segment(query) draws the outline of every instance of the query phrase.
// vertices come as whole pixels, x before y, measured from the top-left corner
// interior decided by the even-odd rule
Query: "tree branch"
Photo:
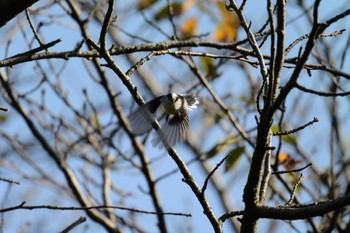
[[[26,9],[38,1],[39,0],[16,0],[15,4],[12,0],[0,0],[0,7],[1,11],[0,18],[0,28],[13,18],[18,14]]]

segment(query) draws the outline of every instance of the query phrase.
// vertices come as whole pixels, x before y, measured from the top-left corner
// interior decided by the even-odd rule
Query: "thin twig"
[[[348,96],[350,95],[350,91],[346,92],[337,93],[329,92],[322,92],[310,89],[300,85],[298,83],[294,86],[298,89],[304,92],[317,95],[320,96],[329,97],[344,96]]]
[[[16,180],[9,179],[3,178],[0,177],[0,181],[8,182],[8,183],[20,185],[20,182]]]
[[[277,136],[286,135],[292,134],[304,129],[305,128],[319,121],[318,118],[314,117],[313,120],[312,120],[301,126],[297,128],[293,129],[289,131],[285,131],[277,132],[273,133],[273,136]]]
[[[3,107],[0,106],[0,110],[3,111],[7,112],[9,110],[7,108]]]
[[[74,222],[67,227],[59,233],[67,233],[69,232],[82,223],[83,223],[87,220],[86,217],[81,217],[83,216],[79,217],[79,219]]]
[[[294,200],[297,188],[300,184],[303,177],[302,173],[301,172],[300,176],[299,176],[297,181],[293,188],[290,199],[289,198],[288,202],[284,205],[287,206],[291,205]]]
[[[303,40],[309,38],[309,33],[298,38],[291,43],[285,50],[285,54],[287,54],[291,51],[293,47]],[[323,33],[318,36],[320,37],[335,37],[344,33],[342,32],[345,32],[345,29],[340,29],[342,30],[337,30],[332,33]]]
[[[99,41],[101,45],[101,49],[106,50],[106,37],[108,30],[109,27],[111,22],[112,15],[114,8],[114,0],[109,0],[108,3],[108,8],[106,13],[105,16],[102,26],[101,30],[100,35]]]
[[[225,222],[227,219],[237,216],[243,215],[244,213],[244,211],[234,211],[226,213],[219,217],[219,219],[221,222]]]
[[[44,44],[42,40],[41,40],[39,35],[36,29],[35,28],[30,16],[28,8],[25,11],[27,20],[33,33],[35,38],[38,42],[40,46],[44,46]]]
[[[227,4],[227,8],[229,9],[233,9],[236,13],[240,20],[241,24],[247,35],[250,44],[259,62],[260,72],[262,76],[263,79],[266,79],[268,73],[267,70],[265,62],[263,56],[255,38],[255,36],[247,22],[241,8],[242,6],[243,8],[244,4],[239,8],[237,4],[232,0],[230,0]]]
[[[309,163],[303,167],[299,168],[300,169],[295,169],[283,171],[278,171],[272,172],[273,175],[278,174],[287,174],[292,173],[299,172],[313,165],[311,164],[313,163]]]
[[[251,61],[244,57],[248,56],[246,54],[233,56],[234,55],[227,55],[215,54],[204,52],[196,52],[190,51],[176,50],[176,51],[168,49],[169,50],[151,51],[149,54],[142,58],[132,66],[129,69],[125,74],[128,76],[131,76],[133,72],[139,68],[146,62],[150,60],[153,56],[158,56],[165,55],[169,54],[177,56],[184,56],[182,55],[195,57],[195,56],[212,58],[215,59],[223,58],[224,59],[235,59],[247,62],[248,63],[253,64],[253,61]]]
[[[0,214],[1,212],[5,212],[12,211],[18,209],[25,209],[29,210],[38,209],[62,210],[73,210],[71,211],[80,210],[101,209],[115,209],[124,210],[137,213],[149,214],[156,215],[160,214],[164,215],[181,216],[190,217],[193,215],[189,214],[173,212],[158,212],[142,210],[133,208],[117,206],[99,205],[95,206],[77,207],[72,206],[68,207],[61,206],[43,205],[36,205],[30,206],[25,205],[25,201],[22,202],[22,203],[16,206],[0,209]]]
[[[6,60],[9,59],[25,56],[31,55],[43,50],[47,50],[46,49],[55,45],[60,42],[61,42],[61,39],[56,39],[58,40],[55,40],[51,42],[38,46],[38,47],[23,53],[20,53],[6,59]],[[30,57],[28,61],[31,59]]]
[[[202,189],[202,193],[204,193],[207,187],[209,181],[211,177],[215,172],[222,164],[231,154],[230,153],[224,157],[215,167],[208,175],[204,182]]]

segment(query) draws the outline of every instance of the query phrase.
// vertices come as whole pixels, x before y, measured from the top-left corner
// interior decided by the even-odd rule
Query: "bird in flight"
[[[132,130],[135,135],[139,135],[148,132],[152,129],[153,117],[154,117],[161,122],[161,128],[157,132],[159,137],[153,140],[153,145],[159,145],[162,140],[165,145],[169,145],[173,146],[181,140],[185,138],[188,130],[189,122],[188,110],[191,110],[197,107],[198,101],[196,96],[192,93],[180,94],[170,93],[168,94],[157,97],[142,105],[134,112],[129,117],[129,119]]]

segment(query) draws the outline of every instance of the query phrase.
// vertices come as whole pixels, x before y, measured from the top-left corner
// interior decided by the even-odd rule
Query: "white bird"
[[[188,110],[191,110],[198,107],[195,105],[199,103],[195,95],[192,93],[183,94],[169,93],[169,94],[160,96],[151,100],[145,104],[140,106],[137,110],[130,115],[129,119],[132,130],[135,135],[139,135],[148,132],[152,129],[153,116],[159,121],[164,121],[161,125],[160,131],[157,131],[159,138],[153,139],[153,145],[158,145],[162,140],[166,146],[170,145],[173,146],[181,140],[184,139],[187,133],[189,122]]]

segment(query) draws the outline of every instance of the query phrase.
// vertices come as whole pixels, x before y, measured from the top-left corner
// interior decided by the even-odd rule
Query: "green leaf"
[[[271,128],[272,132],[275,133],[280,132],[280,129],[278,125],[273,125]]]
[[[220,76],[220,75],[217,70],[217,66],[213,59],[208,57],[201,57],[200,60],[202,68],[205,72],[207,75],[208,80],[211,81]]]
[[[229,152],[229,156],[227,157],[225,165],[225,172],[226,172],[230,170],[236,166],[244,151],[244,147],[240,146],[235,148]]]
[[[282,135],[282,140],[290,144],[295,145],[297,144],[297,137],[294,135],[291,134],[287,135]],[[281,132],[281,130],[279,126],[277,125],[273,125],[271,128],[272,132],[274,133]]]
[[[294,135],[284,135],[282,136],[282,140],[284,140],[284,141],[293,145],[297,145],[297,137]]]
[[[1,123],[5,122],[8,118],[9,117],[5,114],[0,114],[0,123]]]
[[[242,102],[246,104],[251,106],[256,104],[256,101],[253,99],[248,98],[244,96],[240,96],[238,99]]]
[[[207,158],[211,158],[222,152],[224,152],[228,147],[237,142],[237,136],[235,135],[229,135],[229,136],[222,140],[217,144],[210,149],[206,154],[207,154]]]
[[[168,5],[164,5],[155,15],[154,18],[156,21],[160,21],[161,20],[169,17],[169,10]],[[177,16],[181,14],[182,12],[182,4],[177,2],[173,2],[175,3],[172,3],[173,12],[173,16]]]

